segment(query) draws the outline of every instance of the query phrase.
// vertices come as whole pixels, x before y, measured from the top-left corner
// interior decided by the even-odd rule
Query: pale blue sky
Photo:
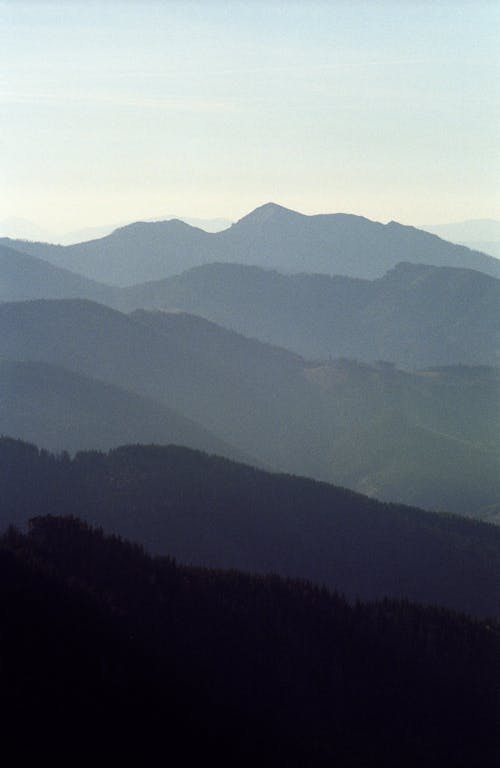
[[[304,212],[353,212],[384,221],[391,219],[413,224],[500,217],[500,2],[428,2],[413,0],[394,2],[185,2],[58,2],[0,1],[2,83],[0,217],[23,216],[53,230],[152,217],[171,211],[184,215],[238,217],[269,199]]]

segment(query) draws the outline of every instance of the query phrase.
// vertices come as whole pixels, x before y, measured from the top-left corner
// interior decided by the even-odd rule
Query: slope
[[[0,540],[2,631],[0,638],[0,662],[5,669],[0,696],[1,719],[19,758],[50,754],[52,762],[65,762],[78,744],[78,755],[94,759],[96,754],[155,763],[160,752],[175,764],[198,765],[209,762],[222,766],[268,764],[315,768],[334,764],[340,768],[369,765],[458,768],[480,761],[485,768],[495,764],[495,666],[498,643],[497,627],[439,609],[389,601],[352,608],[340,597],[307,583],[188,568],[167,558],[151,559],[137,546],[105,536],[73,518],[39,517],[33,520],[28,536],[11,531]]]
[[[286,435],[293,432],[293,410],[302,402],[297,419],[302,420],[307,386],[302,375],[302,360],[295,355],[241,336],[194,317],[162,314],[152,315],[138,313],[128,316],[92,302],[76,300],[61,300],[5,304],[0,306],[0,354],[9,359],[44,361],[132,391],[162,403],[200,424],[226,441],[270,466],[282,467],[288,453]]]
[[[107,449],[125,443],[153,443],[185,445],[232,458],[244,459],[242,454],[188,419],[160,404],[122,389],[47,363],[33,362],[17,362],[0,359],[0,433],[30,441],[50,450],[72,452],[85,449]]]
[[[67,269],[56,267],[40,258],[33,256],[0,244],[0,302],[7,301],[19,301],[37,298],[71,298],[76,297],[87,298],[106,303],[112,303],[115,299],[116,292],[111,288],[88,279]]]
[[[289,349],[307,358],[349,357],[370,361],[382,359],[410,368],[452,364],[495,365],[497,361],[499,282],[477,271],[401,263],[381,278],[372,281],[322,275],[285,275],[257,268],[233,264],[210,264],[165,280],[137,286],[122,292],[122,306],[177,309],[198,314],[239,332]]]
[[[392,221],[385,225],[363,217],[340,213],[306,216],[269,202],[249,214],[219,236],[227,251],[241,255],[230,260],[270,267],[284,271],[336,274],[369,279],[379,277],[401,261],[439,266],[467,267],[500,277],[500,265],[491,257],[448,242],[426,232]]]
[[[500,221],[488,219],[480,219],[430,226],[424,225],[422,229],[452,242],[464,245],[472,249],[477,250],[500,259]]]
[[[307,216],[268,202],[222,232],[209,233],[176,220],[164,222],[138,222],[118,229],[106,237],[72,246],[53,246],[49,244],[2,240],[6,244],[83,274],[92,279],[120,286],[131,285],[138,282],[161,279],[193,267],[215,261],[243,263],[290,272],[316,272],[372,279],[379,277],[400,261],[475,269],[494,276],[500,276],[500,267],[497,260],[485,254],[447,242],[432,234],[393,222],[386,225],[357,216],[342,214]]]
[[[186,416],[236,449],[268,467],[344,484],[382,497],[473,516],[498,500],[498,375],[486,368],[429,369],[421,372],[401,372],[389,364],[363,365],[341,360],[323,364],[307,363],[293,353],[244,337],[196,317],[182,314],[138,311],[129,316],[90,302],[73,300],[18,303],[0,305],[0,355],[11,359],[47,362],[134,392]]]
[[[414,508],[383,504],[352,492],[303,478],[272,474],[180,447],[128,446],[101,455],[95,452],[78,454],[73,460],[54,458],[25,443],[4,439],[0,441],[0,490],[2,498],[2,525],[26,523],[27,516],[42,514],[67,514],[68,510],[103,528],[142,543],[152,552],[171,555],[184,562],[215,567],[233,568],[305,578],[330,586],[354,598],[371,599],[385,596],[402,597],[426,603],[436,603],[475,614],[496,615],[500,609],[497,581],[500,552],[500,529],[452,516],[430,514]]]

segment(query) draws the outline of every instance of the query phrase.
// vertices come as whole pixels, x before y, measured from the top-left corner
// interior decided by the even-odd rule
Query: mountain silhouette
[[[182,310],[200,315],[246,335],[287,348],[307,358],[349,357],[367,361],[386,360],[407,367],[462,364],[495,365],[497,360],[499,285],[497,280],[478,271],[400,263],[381,278],[369,280],[306,274],[286,275],[256,267],[233,264],[212,264],[192,269],[177,276],[124,290],[119,298],[123,306]]]
[[[248,264],[290,272],[311,272],[373,279],[379,277],[400,261],[475,269],[494,276],[500,276],[500,265],[495,258],[459,245],[449,243],[432,234],[393,222],[384,225],[359,216],[344,214],[326,214],[307,216],[272,203],[268,203],[256,209],[224,231],[209,233],[178,220],[162,222],[139,222],[122,227],[104,238],[69,246],[61,246],[4,239],[0,242],[46,260],[54,264],[77,271],[94,280],[120,286],[129,286],[139,282],[165,278],[196,266],[216,261]]]

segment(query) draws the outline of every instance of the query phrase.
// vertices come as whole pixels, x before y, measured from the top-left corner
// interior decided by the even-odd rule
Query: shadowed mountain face
[[[341,596],[307,582],[188,567],[167,557],[151,558],[137,545],[106,536],[76,518],[46,516],[34,518],[26,535],[12,529],[0,539],[2,630],[0,634],[0,661],[4,670],[0,695],[2,723],[19,756],[34,758],[46,752],[63,765],[78,744],[78,756],[112,755],[115,763],[136,758],[138,764],[155,764],[162,753],[171,765],[216,765],[225,768],[273,765],[294,768],[357,768],[361,766],[457,768],[476,764],[479,751],[481,768],[495,766],[495,696],[498,626],[438,608],[388,600],[351,606]],[[83,458],[88,481],[100,489],[107,486],[106,462],[96,455]],[[44,456],[44,472],[57,476],[57,462]],[[119,479],[133,478],[132,464]],[[90,475],[103,464],[101,478]]]
[[[165,280],[131,288],[121,293],[125,306],[176,309],[196,313],[241,333],[290,349],[307,358],[351,357],[369,361],[384,359],[406,367],[462,364],[495,365],[497,361],[499,281],[481,273],[470,270],[400,264],[381,278],[372,281],[322,275],[285,275],[252,267],[230,264],[210,264]]]
[[[200,265],[216,261],[248,264],[290,272],[315,272],[371,279],[378,278],[400,261],[475,269],[496,276],[500,276],[500,266],[494,258],[458,245],[454,245],[426,232],[392,222],[385,225],[357,216],[342,214],[307,216],[270,203],[256,209],[226,230],[216,233],[209,233],[176,220],[164,222],[136,223],[120,228],[104,238],[71,246],[57,246],[4,239],[3,243],[67,268],[77,271],[94,280],[115,285],[125,286],[148,280],[162,279]]]
[[[361,599],[393,596],[446,606],[479,615],[497,615],[500,609],[496,579],[500,555],[500,529],[452,516],[438,515],[392,504],[386,505],[347,490],[301,478],[272,474],[179,447],[132,446],[119,448],[106,455],[92,452],[58,460],[26,444],[6,439],[0,441],[0,461],[1,525],[24,524],[28,516],[50,513],[78,515],[108,531],[132,538],[157,554],[169,554],[187,563],[303,577]]]
[[[244,337],[202,319],[182,314],[138,311],[128,315],[84,300],[7,303],[0,306],[0,357],[48,363],[120,388],[124,386],[136,395],[153,400],[195,422],[243,454],[271,468],[306,475],[362,490],[375,496],[470,515],[487,515],[498,498],[498,376],[486,368],[450,368],[404,373],[387,364],[365,365],[345,361],[311,364],[290,352]],[[17,383],[11,385],[11,401],[3,400],[4,420],[12,417],[12,402],[18,402],[18,417],[25,406],[15,397],[23,376],[27,376],[27,409],[31,392],[40,387],[40,414],[33,413],[34,424],[54,417],[60,448],[74,448],[74,441],[65,445],[61,422],[47,392],[43,369],[19,367]],[[131,407],[130,431],[124,437],[132,441],[163,439],[151,432],[152,406],[136,406]],[[114,396],[110,390],[88,423],[96,429],[95,435],[102,441],[105,422],[101,405]],[[86,408],[91,409],[93,394],[74,403],[74,424],[81,423]],[[72,386],[83,387],[81,380],[66,384],[56,377],[69,414]],[[123,394],[116,401],[114,430],[126,408]],[[38,435],[27,426],[11,435]],[[181,442],[206,447],[201,443],[185,438]],[[98,385],[88,383],[90,393]],[[69,430],[68,441],[77,435]],[[87,447],[86,440],[75,447]]]

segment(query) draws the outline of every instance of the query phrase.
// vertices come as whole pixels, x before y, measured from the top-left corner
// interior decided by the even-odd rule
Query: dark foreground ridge
[[[500,615],[497,575],[500,561],[500,528],[450,515],[439,515],[400,505],[382,503],[348,490],[299,477],[274,474],[186,448],[174,446],[124,446],[106,454],[95,451],[79,453],[72,459],[66,454],[55,456],[21,441],[0,439],[0,526],[21,525],[36,514],[76,515],[111,532],[138,542],[155,554],[173,556],[189,564],[305,578],[344,593],[350,599],[404,598],[428,604],[437,604],[483,617]]]
[[[11,529],[0,539],[0,603],[2,614],[0,656],[3,672],[0,696],[4,731],[20,756],[30,750],[40,758],[87,754],[117,761],[125,756],[187,766],[203,765],[350,766],[448,766],[494,765],[496,627],[438,609],[391,601],[349,606],[341,597],[306,582],[184,567],[167,558],[152,559],[138,546],[107,536],[75,518],[34,518],[27,535]]]

